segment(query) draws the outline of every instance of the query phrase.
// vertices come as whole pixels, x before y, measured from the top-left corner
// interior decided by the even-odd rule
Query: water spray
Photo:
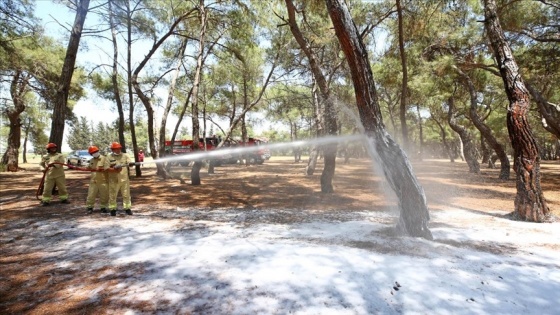
[[[319,145],[324,145],[342,142],[359,141],[363,141],[367,139],[365,135],[359,134],[353,134],[355,135],[341,136],[334,136],[288,142],[268,144],[263,144],[255,146],[228,148],[222,147],[218,149],[210,151],[204,151],[187,153],[183,155],[177,156],[160,158],[152,161],[129,163],[130,166],[135,165],[155,163],[160,163],[173,161],[190,160],[197,160],[217,158],[226,155],[253,153],[265,149],[272,150],[303,146],[314,144]]]

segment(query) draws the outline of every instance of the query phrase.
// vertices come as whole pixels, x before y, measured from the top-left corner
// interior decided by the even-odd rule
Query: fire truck
[[[214,160],[217,165],[226,164],[232,164],[237,163],[241,160],[245,159],[251,164],[262,164],[271,157],[270,150],[264,146],[267,142],[266,140],[257,138],[249,138],[247,142],[240,142],[232,140],[227,140],[219,150],[223,150],[223,154],[215,157]],[[186,167],[190,161],[188,159],[188,154],[193,152],[193,140],[175,140],[172,144],[171,141],[165,141],[165,156],[180,156],[185,155],[185,159],[178,163]],[[199,151],[209,151],[216,150],[221,140],[219,137],[208,137],[199,139]],[[257,146],[254,150],[235,150],[238,148],[247,148]]]

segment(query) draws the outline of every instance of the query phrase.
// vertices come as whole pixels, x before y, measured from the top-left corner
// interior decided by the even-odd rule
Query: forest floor
[[[190,168],[173,167],[175,176],[183,178],[183,183],[177,179],[162,180],[155,175],[155,165],[148,163],[142,166],[142,177],[131,176],[132,211],[138,216],[196,208],[196,220],[214,220],[213,211],[227,209],[241,213],[254,211],[269,212],[266,217],[247,217],[244,226],[263,223],[288,225],[314,220],[303,213],[312,213],[327,221],[340,222],[348,220],[348,214],[366,211],[385,212],[397,218],[396,201],[384,180],[374,172],[374,167],[369,159],[352,159],[347,165],[337,160],[336,174],[333,182],[335,193],[326,195],[320,192],[321,161],[313,176],[304,176],[305,162],[294,163],[292,157],[273,157],[262,165],[226,165],[215,168],[215,175],[201,171],[202,186],[190,186]],[[52,281],[54,273],[47,260],[55,254],[48,248],[29,246],[16,246],[27,239],[26,225],[32,231],[41,222],[63,222],[74,221],[78,225],[95,216],[106,221],[112,218],[100,214],[97,209],[92,215],[87,216],[84,204],[86,199],[89,173],[72,170],[66,170],[70,204],[60,204],[56,201],[49,207],[41,207],[35,195],[42,175],[36,163],[19,165],[26,170],[15,173],[0,173],[0,309],[1,314],[107,313],[117,308],[101,308],[99,303],[74,306],[88,297],[74,297],[66,300],[53,299],[53,292],[59,292],[84,280],[77,269],[64,275],[64,284]],[[498,180],[499,169],[482,168],[481,174],[469,174],[466,163],[441,160],[412,161],[413,169],[426,195],[428,206],[431,212],[446,211],[451,208],[478,214],[500,214],[504,219],[513,210],[516,192],[515,173],[510,180]],[[551,211],[556,217],[560,217],[560,161],[544,161],[541,165],[541,186]],[[45,237],[53,239],[60,236],[62,232],[43,231]],[[119,279],[113,277],[104,284],[118,286]],[[153,309],[136,306],[135,310],[152,312]],[[98,271],[104,272],[112,266],[105,266]],[[164,220],[154,216],[153,221]],[[475,222],[462,222],[467,226]],[[120,212],[117,218],[125,218]],[[102,303],[113,303],[102,299]],[[70,306],[61,308],[65,303]]]

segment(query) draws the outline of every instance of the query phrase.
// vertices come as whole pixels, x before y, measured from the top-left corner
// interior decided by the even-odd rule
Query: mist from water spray
[[[372,172],[378,176],[382,179],[380,183],[381,188],[385,195],[386,196],[395,200],[399,199],[398,198],[395,192],[386,179],[385,174],[383,170],[381,158],[376,149],[376,139],[365,136],[365,128],[362,123],[361,119],[357,116],[355,112],[350,109],[350,107],[336,100],[333,103],[342,111],[350,117],[355,122],[357,127],[363,135],[363,140],[366,149],[368,153],[372,160]],[[398,208],[393,206],[388,206],[389,210],[394,212],[398,212],[400,210]]]
[[[354,134],[356,135],[340,136],[333,136],[288,142],[265,144],[261,144],[257,146],[242,147],[228,148],[222,147],[216,150],[208,151],[193,152],[175,156],[161,158],[151,161],[146,161],[142,164],[182,161],[188,160],[188,161],[209,159],[220,158],[227,155],[240,155],[257,152],[264,149],[273,150],[293,148],[311,145],[322,145],[336,143],[345,143],[353,141],[365,141],[366,137],[362,134]]]

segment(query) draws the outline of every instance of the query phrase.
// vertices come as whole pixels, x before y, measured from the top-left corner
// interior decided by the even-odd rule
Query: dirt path
[[[338,163],[334,181],[335,193],[327,195],[320,193],[319,172],[312,176],[303,176],[304,163],[293,163],[292,159],[275,157],[261,165],[250,166],[228,165],[216,168],[216,174],[202,173],[202,186],[189,185],[189,169],[174,168],[175,175],[184,177],[186,185],[177,180],[162,180],[155,176],[155,169],[152,163],[143,168],[143,177],[131,179],[133,210],[146,226],[165,224],[169,230],[174,228],[175,220],[189,223],[189,233],[197,231],[197,222],[235,222],[246,226],[259,223],[276,224],[289,224],[305,222],[342,222],[360,220],[365,213],[373,213],[368,220],[390,225],[398,215],[394,209],[396,203],[383,179],[374,174],[372,164],[367,160],[355,160],[350,164]],[[74,224],[107,226],[105,231],[112,231],[114,219],[96,212],[88,217],[84,208],[89,172],[66,171],[71,204],[54,203],[49,207],[41,207],[36,197],[36,190],[42,174],[35,165],[25,165],[27,171],[16,173],[0,173],[0,304],[0,313],[23,314],[99,314],[99,310],[122,308],[108,296],[100,294],[99,300],[90,301],[88,295],[74,292],[70,288],[82,286],[84,290],[95,291],[100,286],[117,292],[122,279],[116,276],[112,278],[106,274],[120,274],[104,264],[111,263],[89,251],[90,243],[78,244],[74,254],[56,248],[61,242],[79,242],[84,232],[74,230]],[[466,227],[472,224],[491,226],[496,216],[503,217],[512,211],[515,194],[515,180],[498,180],[499,169],[484,169],[480,175],[468,174],[466,164],[435,160],[413,163],[414,170],[426,193],[429,209],[437,215],[451,209],[477,214],[478,222],[471,222],[472,218],[455,217],[446,222],[435,222],[434,226],[449,224]],[[542,186],[550,207],[556,216],[560,216],[560,162],[542,164]],[[463,244],[446,240],[438,241],[457,247],[474,247],[478,250],[498,254],[516,249],[487,242]],[[369,248],[381,252],[393,252],[394,246],[374,247],[372,243],[355,241],[344,245],[356,248]],[[127,307],[150,313],[154,311],[149,304]],[[132,265],[134,274],[142,274],[145,270],[143,265]],[[60,266],[60,257],[73,262],[73,266]],[[549,250],[557,250],[557,244],[542,244]],[[104,242],[111,242],[112,235],[100,235]],[[83,279],[83,270],[87,270],[89,276]]]
[[[189,184],[190,169],[180,167],[172,168],[175,174],[185,179],[185,185],[176,180],[162,180],[156,176],[154,164],[147,164],[143,169],[143,177],[131,177],[131,190],[134,208],[159,207],[237,208],[242,209],[262,208],[319,210],[323,211],[340,210],[382,210],[395,205],[391,190],[379,176],[374,173],[371,163],[366,159],[354,160],[349,164],[338,163],[334,182],[335,194],[327,195],[320,192],[319,178],[322,165],[318,165],[318,170],[313,176],[303,176],[305,163],[295,163],[289,158],[274,157],[262,165],[247,166],[229,165],[218,167],[213,175],[202,172],[202,186],[193,186]],[[443,210],[450,206],[475,211],[497,211],[512,212],[515,193],[515,180],[498,180],[499,169],[483,169],[481,174],[468,174],[466,164],[460,162],[452,163],[441,160],[427,160],[413,163],[414,171],[425,191],[430,210]],[[0,173],[0,201],[3,219],[39,215],[52,208],[39,208],[35,194],[42,174],[35,164],[24,165],[26,171],[15,173]],[[66,171],[71,201],[70,205],[56,205],[57,211],[82,213],[86,196],[89,172]],[[560,211],[560,161],[542,163],[542,187],[550,208],[558,215]]]

